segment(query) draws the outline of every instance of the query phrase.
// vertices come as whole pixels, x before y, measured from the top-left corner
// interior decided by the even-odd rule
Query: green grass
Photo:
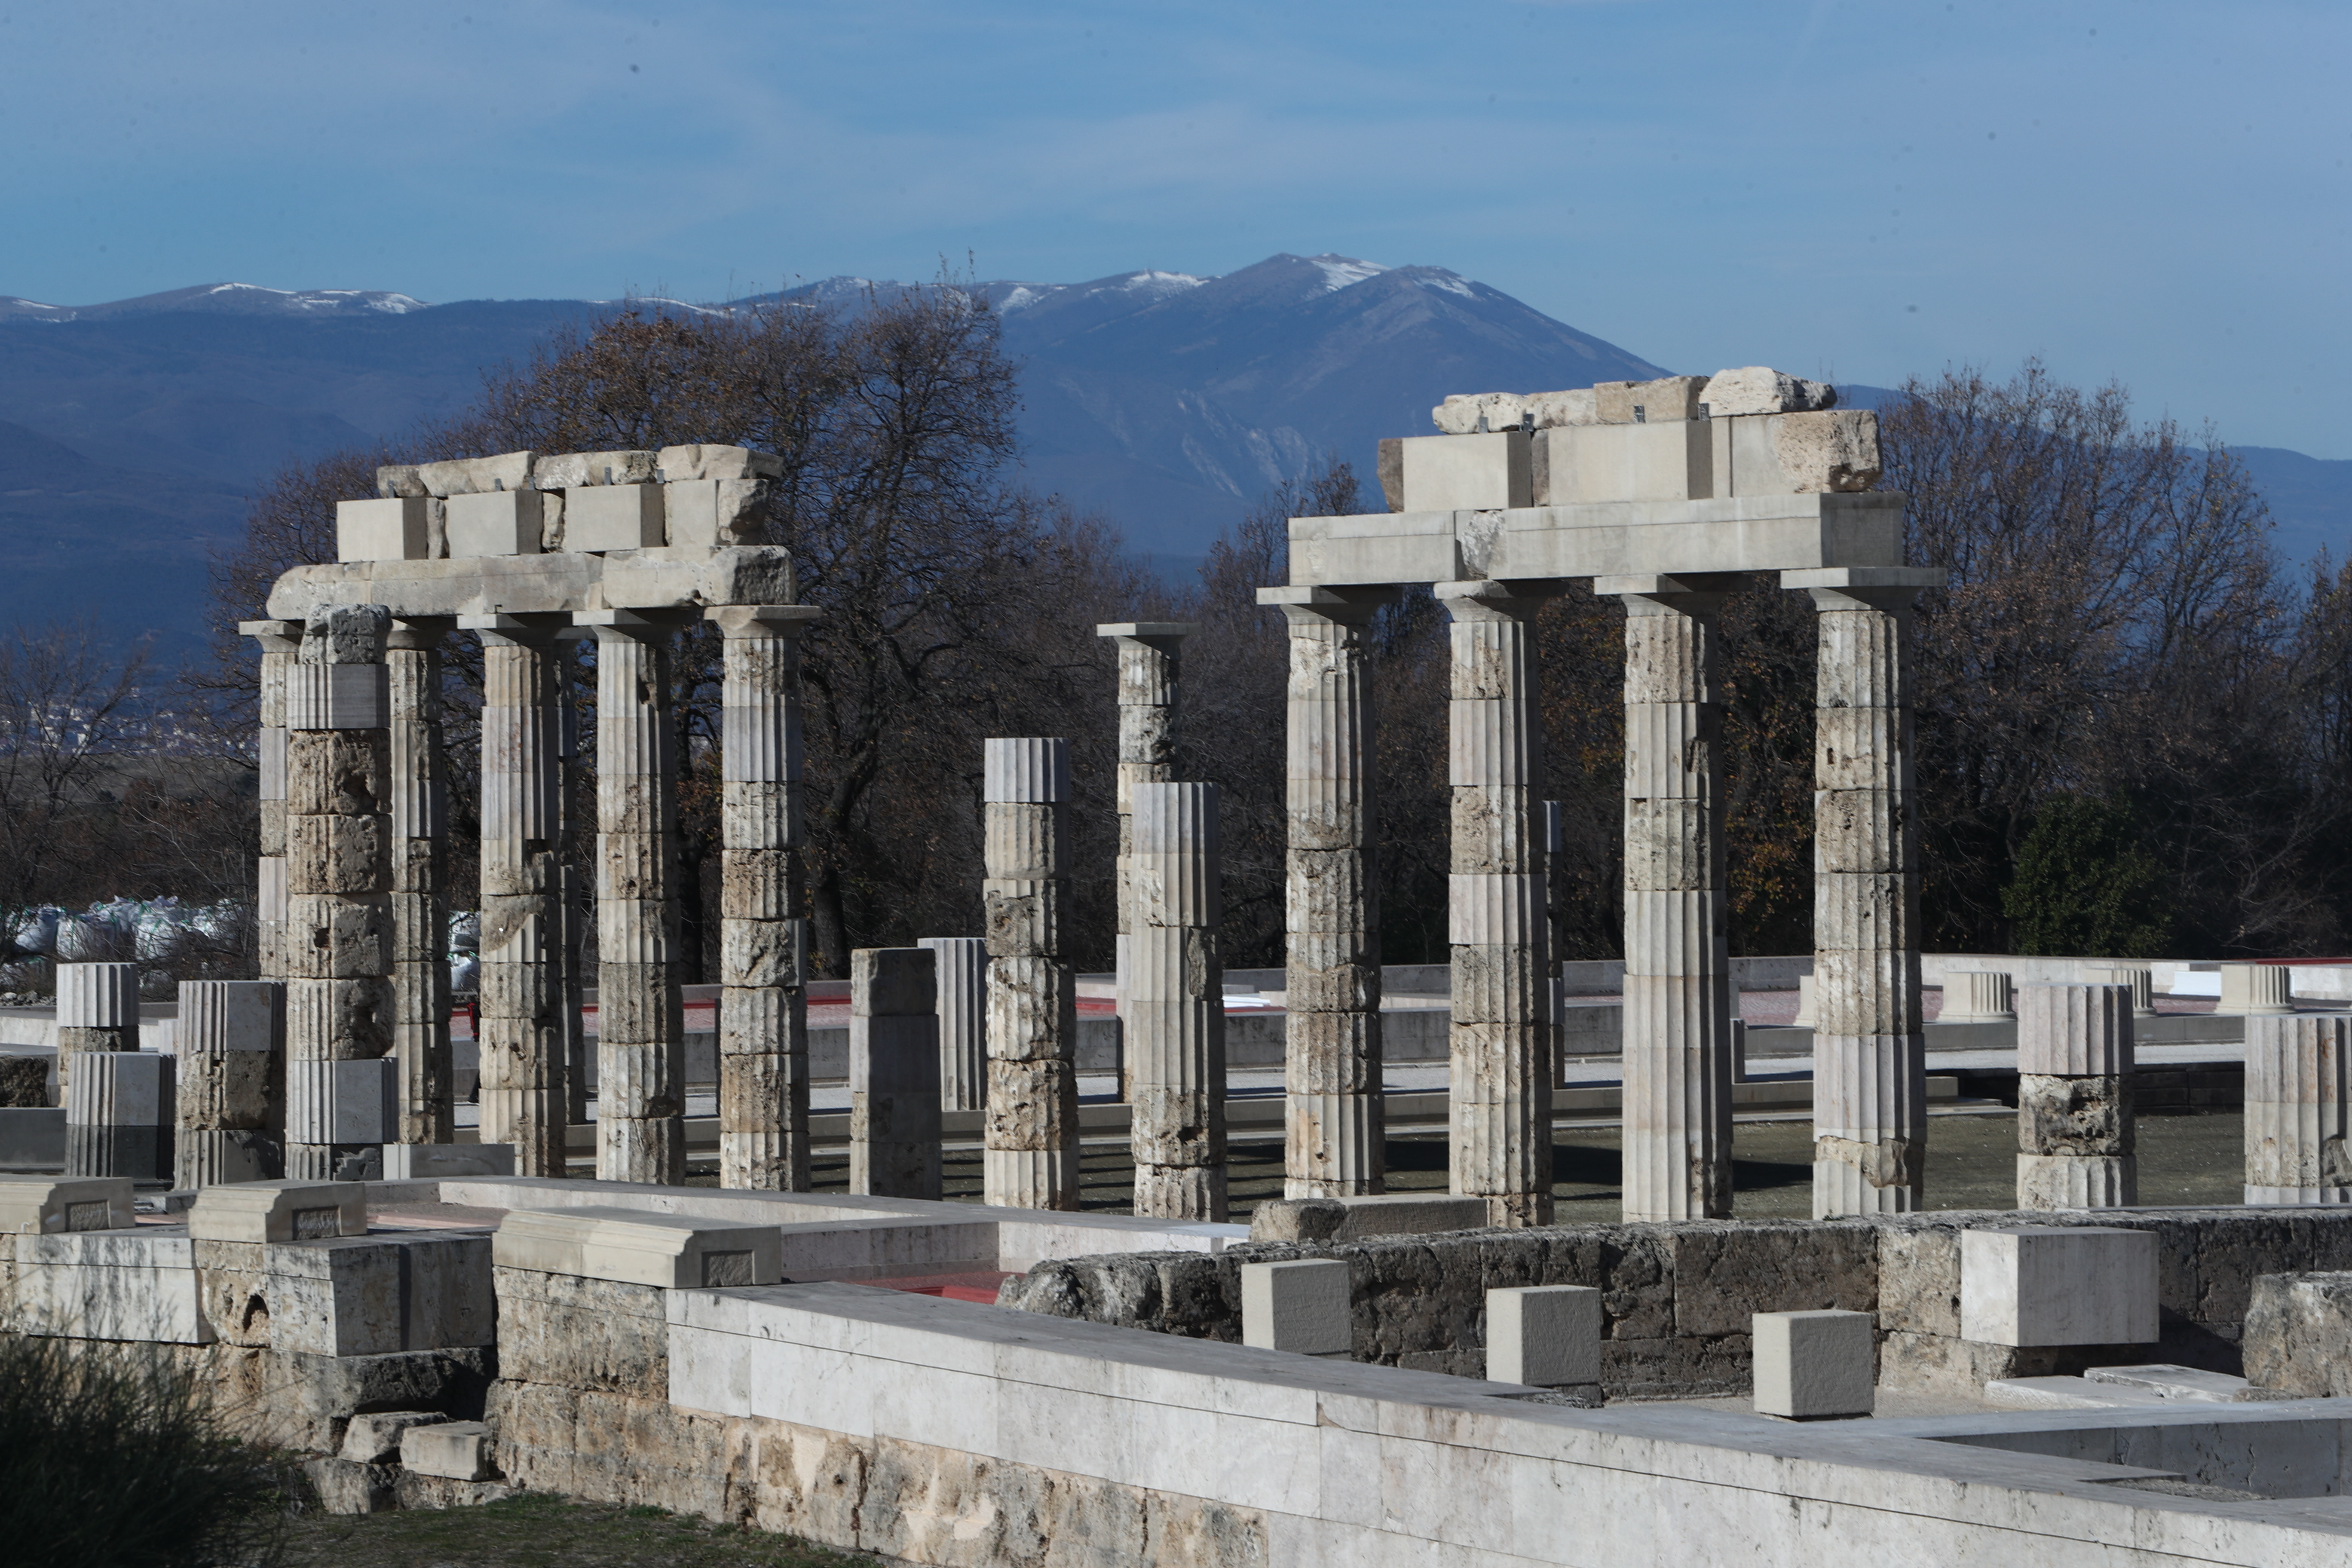
[[[289,1532],[286,1568],[870,1568],[876,1558],[843,1554],[754,1530],[719,1525],[642,1505],[625,1508],[571,1502],[551,1495],[526,1494],[479,1507],[396,1511],[365,1516],[311,1516],[295,1522]]]

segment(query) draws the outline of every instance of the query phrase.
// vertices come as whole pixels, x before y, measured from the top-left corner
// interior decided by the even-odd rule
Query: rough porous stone
[[[586,1391],[613,1392],[650,1399],[666,1397],[667,1384],[667,1327],[663,1289],[651,1286],[497,1267],[491,1271],[498,1306],[499,1363],[504,1376],[530,1383],[555,1384]]]
[[[1829,384],[1795,377],[1763,365],[1721,370],[1707,381],[1699,396],[1712,417],[1830,409],[1836,405],[1836,389]]]

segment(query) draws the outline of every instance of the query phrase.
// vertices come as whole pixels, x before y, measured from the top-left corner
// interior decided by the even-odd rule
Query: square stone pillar
[[[1131,938],[1137,928],[1129,875],[1132,853],[1131,790],[1139,783],[1167,783],[1176,778],[1178,731],[1176,706],[1181,675],[1181,640],[1198,631],[1198,623],[1138,623],[1097,624],[1097,636],[1113,639],[1117,647],[1118,728],[1115,797],[1118,826],[1118,846],[1115,889],[1118,923],[1115,963],[1117,1007],[1124,1038],[1128,1026]],[[1131,1057],[1120,1088],[1125,1098],[1132,1078]]]
[[[1737,574],[1599,580],[1595,592],[1619,595],[1626,606],[1624,788],[1623,1216],[1628,1222],[1731,1216],[1732,1211],[1732,1037],[1737,1010],[1729,970],[1718,615],[1725,597],[1747,580]]]
[[[288,715],[287,1127],[285,1163],[289,1177],[299,1180],[352,1179],[380,1169],[380,1147],[397,1133],[385,1082],[393,1037],[392,787],[386,644],[392,616],[383,605],[345,605],[319,610],[309,618],[299,661],[289,669]]]
[[[278,1178],[282,1173],[283,1151],[278,1131],[284,1119],[285,984],[278,981],[181,982],[174,1026],[176,1116],[174,1185],[183,1188]]]
[[[459,625],[481,637],[486,673],[481,732],[479,1002],[477,1019],[481,1142],[513,1145],[518,1175],[566,1175],[567,1084],[562,859],[562,837],[559,636],[564,617],[500,616],[464,618]]]
[[[685,1156],[684,1034],[678,970],[680,926],[677,898],[677,747],[670,649],[675,620],[649,613],[609,609],[577,613],[576,621],[593,626],[597,639],[597,915],[599,1009],[597,1179],[674,1184],[683,1182]]]
[[[394,1048],[400,1064],[400,1143],[454,1142],[453,1068],[449,1032],[450,990],[444,854],[446,766],[442,730],[442,644],[451,620],[396,620],[387,637],[391,771]]]
[[[1541,730],[1530,641],[1531,619],[1556,584],[1472,581],[1437,584],[1437,600],[1452,617],[1448,773],[1452,794],[1449,934],[1452,955],[1450,1148],[1452,1192],[1486,1199],[1491,1224],[1513,1226],[1546,1225],[1552,1215],[1550,977],[1541,800]]]
[[[989,963],[985,940],[978,938],[922,938],[916,944],[935,953],[942,1110],[978,1110],[985,1108],[987,1079],[987,1006]]]
[[[1067,889],[1063,843],[1069,790],[1068,742],[1062,738],[986,740],[983,805],[987,875],[983,889],[989,954],[989,1075],[983,1170],[984,1202],[1003,1206],[1074,1210],[1079,1206],[1079,1128],[1076,1105],[1075,980],[1061,954],[1061,919]]]
[[[1814,1033],[1814,1216],[1907,1212],[1921,1206],[1927,1123],[1918,941],[1918,882],[1907,633],[1911,605],[1921,589],[1942,584],[1941,568],[1886,567],[1791,571],[1780,574],[1783,587],[1810,591],[1818,615],[1816,778]]]
[[[2028,984],[2014,992],[2018,1021],[2019,1131],[2017,1206],[2021,1209],[2061,1209],[2133,1205],[2137,1200],[2133,1105],[2134,1037],[2132,987],[2126,984]]]
[[[1258,604],[1281,609],[1287,624],[1289,656],[1286,708],[1286,1197],[1351,1197],[1384,1193],[1384,1089],[1381,1025],[1381,982],[1373,755],[1374,704],[1369,668],[1369,626],[1379,606],[1398,597],[1394,588],[1267,587],[1257,590]]]
[[[2249,1204],[2340,1205],[2352,1202],[2352,1147],[2347,1147],[2347,1099],[2352,1099],[2352,1012],[2255,1015],[2245,1021],[2244,1201]]]
[[[1221,909],[1217,785],[1193,783],[1138,783],[1132,793],[1131,869],[1135,926],[1130,937],[1129,1046],[1136,1215],[1221,1223],[1227,1217],[1224,1016],[1218,929]]]
[[[851,955],[850,1088],[850,1191],[854,1194],[931,1200],[941,1197],[941,1137],[934,954],[923,948],[856,949]]]
[[[705,613],[723,632],[720,994],[719,1026],[720,1186],[803,1192],[810,1188],[804,915],[799,857],[803,841],[800,637],[823,611],[804,605],[713,608]]]
[[[271,619],[238,623],[239,634],[253,637],[260,649],[257,712],[257,812],[259,834],[256,891],[257,967],[261,977],[283,979],[286,974],[283,931],[286,910],[287,731],[286,711],[288,670],[299,654],[302,623]]]

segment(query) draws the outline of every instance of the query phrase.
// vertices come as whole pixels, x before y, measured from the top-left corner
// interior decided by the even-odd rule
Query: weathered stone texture
[[[2265,1275],[2255,1279],[2244,1325],[2244,1374],[2252,1384],[2305,1397],[2345,1397],[2352,1394],[2352,1272]]]

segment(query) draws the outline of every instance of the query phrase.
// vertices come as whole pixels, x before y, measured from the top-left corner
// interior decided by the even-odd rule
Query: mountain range
[[[0,614],[22,621],[90,615],[116,636],[155,632],[168,649],[201,635],[207,552],[235,539],[247,497],[283,462],[386,438],[466,405],[487,369],[523,358],[548,330],[618,308],[615,300],[476,300],[433,304],[388,290],[282,290],[225,282],[86,307],[0,296],[0,536],[14,543],[0,585]],[[1024,483],[1110,519],[1138,552],[1179,569],[1270,487],[1333,453],[1368,472],[1380,437],[1428,430],[1428,409],[1450,392],[1566,387],[1667,374],[1664,368],[1449,269],[1282,254],[1219,278],[1147,270],[1072,284],[1000,280],[978,286],[1002,315],[1006,350],[1022,363]],[[2300,559],[2352,535],[2352,465],[2273,448],[2240,448],[2278,516],[2281,551]],[[787,297],[847,304],[891,283],[836,277],[788,291]],[[1850,401],[1873,402],[1875,389],[1847,388]]]

